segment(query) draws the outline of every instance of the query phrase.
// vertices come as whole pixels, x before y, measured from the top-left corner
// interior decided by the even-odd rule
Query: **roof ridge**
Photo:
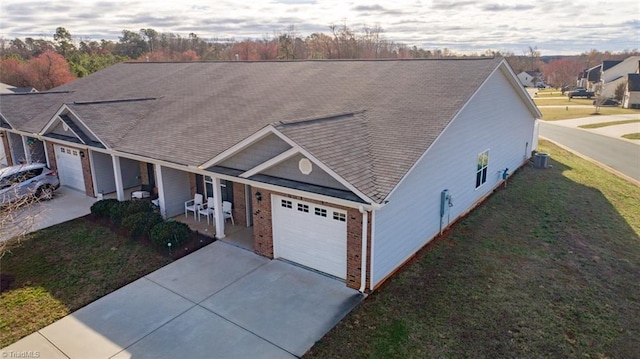
[[[338,113],[316,117],[303,118],[290,120],[283,120],[271,123],[271,125],[275,127],[288,126],[303,125],[327,121],[337,120],[346,117],[366,112],[366,110],[359,110],[357,111],[351,111]]]
[[[104,100],[84,101],[74,101],[73,104],[78,105],[104,104],[115,103],[137,102],[141,101],[145,101],[156,100],[162,97],[143,97],[141,98],[119,99]]]

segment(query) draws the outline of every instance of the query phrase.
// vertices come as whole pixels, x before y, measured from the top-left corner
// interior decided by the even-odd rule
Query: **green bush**
[[[153,207],[150,201],[142,200],[135,200],[131,201],[126,201],[127,205],[122,217],[126,217],[133,214],[142,212],[147,213],[153,212]]]
[[[125,211],[129,205],[129,201],[125,201],[121,202],[115,203],[111,206],[109,213],[109,216],[113,224],[119,225],[121,220],[123,217]]]
[[[90,210],[92,214],[98,217],[109,217],[111,208],[111,207],[120,202],[116,199],[104,199],[96,202],[91,206]]]
[[[172,248],[176,248],[185,243],[189,239],[190,229],[186,224],[174,221],[165,221],[157,224],[151,229],[150,234],[151,242],[159,248],[167,248],[170,242]]]
[[[163,222],[163,219],[161,215],[155,212],[138,212],[124,217],[121,223],[121,227],[129,231],[132,236],[138,237],[144,235],[149,235],[152,228],[159,223]]]

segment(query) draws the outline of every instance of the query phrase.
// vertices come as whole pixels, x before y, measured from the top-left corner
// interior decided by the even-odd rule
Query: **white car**
[[[57,174],[42,163],[33,163],[35,164],[20,165],[8,167],[0,169],[0,205],[8,204],[27,197],[34,196],[39,199],[48,200],[52,198],[55,190],[60,187],[60,183]]]

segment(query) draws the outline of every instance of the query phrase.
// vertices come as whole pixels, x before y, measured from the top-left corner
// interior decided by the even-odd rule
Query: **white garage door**
[[[57,171],[61,184],[85,192],[85,187],[81,161],[79,150],[75,149],[56,145],[55,147]]]
[[[346,278],[346,244],[347,240],[346,217],[346,211],[279,196],[272,196],[273,229],[274,247],[274,257],[286,259],[334,276],[344,279]]]

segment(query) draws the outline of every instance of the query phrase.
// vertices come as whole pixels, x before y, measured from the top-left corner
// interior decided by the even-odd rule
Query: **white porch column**
[[[166,212],[165,199],[163,179],[162,172],[162,166],[158,164],[154,164],[155,174],[155,183],[157,187],[158,197],[158,201],[160,209],[160,213],[162,217],[166,219]]]
[[[25,164],[30,164],[31,162],[31,153],[30,148],[27,142],[27,136],[21,135],[22,142],[23,144],[23,148],[25,157]]]
[[[120,159],[120,157],[113,155],[112,154],[112,159],[114,171],[114,175],[116,190],[117,197],[118,201],[123,201],[125,200],[124,195],[124,191],[122,177]]]
[[[222,209],[222,203],[221,186],[220,179],[216,177],[213,177],[213,186],[215,205],[215,211],[214,213],[216,236],[219,240],[225,237],[224,228],[225,223],[223,214]]]

